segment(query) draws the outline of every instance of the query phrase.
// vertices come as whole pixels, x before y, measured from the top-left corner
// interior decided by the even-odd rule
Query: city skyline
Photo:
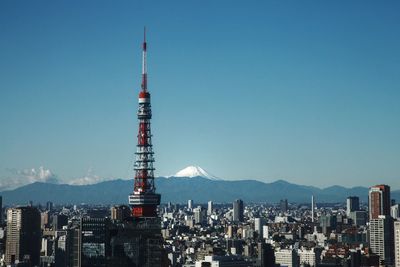
[[[123,2],[116,5],[105,2],[52,2],[39,3],[0,2],[0,24],[4,42],[0,43],[1,122],[0,183],[12,181],[18,176],[34,180],[60,179],[66,181],[74,179],[100,180],[112,178],[132,178],[136,135],[136,96],[140,89],[141,32],[146,24],[149,32],[149,88],[154,94],[153,126],[155,130],[156,176],[170,175],[189,165],[199,165],[218,177],[226,179],[255,179],[267,182],[283,179],[293,183],[324,187],[336,184],[350,186],[386,183],[394,189],[400,189],[399,172],[400,145],[397,139],[400,132],[398,103],[400,99],[398,69],[400,60],[398,2],[381,5],[368,1],[361,3],[274,3],[246,5],[207,2],[203,5],[183,3],[153,5]]]

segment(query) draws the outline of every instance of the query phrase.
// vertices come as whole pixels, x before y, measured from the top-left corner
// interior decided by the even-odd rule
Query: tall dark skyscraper
[[[374,219],[378,219],[379,215],[390,216],[391,199],[390,198],[390,187],[387,185],[375,185],[377,186],[372,186],[369,191],[369,218],[370,220]]]
[[[41,242],[41,218],[40,213],[35,207],[20,207],[16,208],[12,208],[7,210],[7,224],[6,249],[5,260],[6,264],[12,264],[16,261],[25,262],[30,266],[39,265]]]
[[[233,221],[238,222],[243,222],[244,216],[243,217],[244,209],[244,205],[242,200],[240,199],[238,199],[233,202]]]
[[[282,212],[287,212],[288,208],[288,203],[287,199],[282,199],[284,200],[280,200],[280,208]]]
[[[351,213],[349,212],[359,211],[359,197],[355,196],[349,196],[346,201],[346,212],[348,216]]]
[[[81,241],[81,267],[107,267],[107,257],[109,257],[110,252],[109,245],[110,247],[109,236],[109,228],[110,221],[106,218],[82,218],[80,223]]]

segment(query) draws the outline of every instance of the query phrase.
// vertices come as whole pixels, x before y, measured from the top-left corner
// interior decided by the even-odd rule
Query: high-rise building
[[[400,204],[396,204],[392,206],[391,209],[391,217],[395,219],[400,218]]]
[[[397,267],[400,266],[400,221],[396,221],[395,223],[394,221],[394,239],[395,257],[395,264],[393,264]]]
[[[381,263],[384,264],[389,265],[393,264],[394,256],[394,249],[393,226],[393,219],[389,216],[379,215],[378,218],[370,220],[370,232],[369,239],[370,247],[373,253],[379,255]]]
[[[288,210],[288,203],[287,199],[282,199],[284,200],[280,200],[280,208],[282,212],[287,212]]]
[[[27,264],[35,265],[39,265],[41,242],[41,218],[40,213],[35,207],[20,207],[16,208],[12,208],[7,210],[7,226],[5,264],[13,264],[17,261],[22,262],[27,262]]]
[[[347,199],[346,203],[347,205],[346,213],[349,217],[350,213],[350,212],[359,211],[359,197],[355,196],[349,196]]]
[[[53,210],[53,202],[49,201],[46,203],[46,210],[50,212],[54,211]]]
[[[369,219],[376,219],[380,216],[378,215],[390,216],[391,199],[390,198],[390,187],[387,185],[377,185],[372,187],[369,190]]]
[[[189,199],[191,200],[188,200],[188,209],[191,210],[193,209],[193,200]]]
[[[110,254],[109,227],[110,223],[108,218],[82,218],[80,224],[81,242],[80,246],[81,252],[81,267],[107,267],[107,258]]]
[[[264,223],[262,218],[255,218],[254,221],[254,231],[257,232],[259,238],[263,238],[263,225]]]
[[[68,216],[63,214],[56,214],[52,216],[52,222],[53,230],[60,230],[64,228],[62,227],[68,225]]]
[[[366,224],[368,220],[368,213],[365,211],[352,211],[348,216],[352,221],[353,225],[361,226],[362,225],[366,225]]]
[[[315,202],[313,194],[311,197],[311,220],[314,224],[314,220],[315,206]]]
[[[3,217],[3,211],[2,200],[2,196],[0,196],[0,225],[4,224],[3,223],[4,218]]]
[[[198,208],[193,209],[195,223],[198,224],[204,224],[206,220],[205,211],[201,206],[196,207]]]
[[[265,239],[269,239],[269,226],[267,225],[263,225],[263,231],[262,229],[263,233],[263,238]]]
[[[275,267],[275,259],[274,250],[271,245],[272,244],[262,243],[264,242],[259,242],[258,245],[258,254],[259,266],[264,267]]]
[[[124,205],[117,205],[119,206],[115,206],[111,207],[110,211],[111,213],[111,219],[113,220],[117,220],[122,221],[131,216],[130,211],[128,206]]]
[[[243,222],[244,216],[243,217],[244,211],[244,205],[242,200],[240,199],[238,199],[233,202],[233,221],[238,222]]]
[[[49,225],[49,215],[48,211],[43,211],[45,212],[41,212],[41,228],[44,229],[48,227]]]
[[[161,221],[157,218],[151,218],[133,219],[132,220],[128,220],[124,222],[115,222],[111,224],[110,233],[110,252],[107,264],[108,266],[129,267],[134,266],[153,267],[162,266],[162,253],[161,246],[162,236],[160,227]]]
[[[55,267],[66,267],[68,266],[67,255],[67,235],[68,231],[67,230],[63,230],[61,231],[55,231],[55,236],[54,255]]]
[[[208,201],[207,215],[211,215],[213,211],[213,201]]]

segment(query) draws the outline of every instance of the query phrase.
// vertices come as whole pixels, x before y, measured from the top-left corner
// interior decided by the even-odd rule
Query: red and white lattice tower
[[[144,34],[142,66],[142,81],[141,90],[139,94],[139,105],[137,114],[139,122],[138,139],[135,164],[134,168],[135,172],[134,185],[133,193],[129,195],[129,204],[132,209],[132,213],[133,217],[157,217],[157,207],[160,203],[160,194],[156,194],[154,182],[154,169],[153,165],[154,159],[154,153],[152,147],[151,136],[151,127],[150,123],[152,115],[151,113],[150,94],[147,88],[147,74],[146,57],[147,51],[146,34]]]

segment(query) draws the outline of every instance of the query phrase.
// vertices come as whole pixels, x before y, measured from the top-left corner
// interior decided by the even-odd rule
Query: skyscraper
[[[393,264],[394,256],[394,250],[393,227],[393,219],[389,216],[379,215],[377,218],[370,220],[370,239],[369,241],[372,252],[378,255],[382,264],[390,265]]]
[[[284,200],[280,200],[280,208],[282,212],[287,212],[288,208],[288,203],[287,199],[282,199]]]
[[[258,257],[259,265],[262,267],[274,267],[275,265],[275,257],[274,250],[271,245],[272,244],[262,243],[264,242],[259,242],[258,245]]]
[[[3,224],[3,218],[4,220],[3,215],[3,211],[2,200],[2,196],[0,196],[0,225]]]
[[[240,199],[238,199],[233,202],[233,221],[238,222],[243,222],[244,216],[243,218],[244,208],[243,201]]]
[[[400,221],[396,221],[395,223],[394,221],[394,237],[395,259],[395,267],[400,266]]]
[[[105,218],[82,218],[80,223],[81,243],[81,267],[107,267],[107,258],[110,254],[109,229],[109,219]]]
[[[400,218],[400,204],[396,204],[392,206],[391,209],[391,217],[395,219]]]
[[[213,211],[213,201],[208,201],[207,215],[211,215]]]
[[[7,222],[6,249],[5,260],[6,264],[12,264],[17,261],[22,262],[27,262],[33,266],[35,265],[39,265],[41,242],[41,220],[40,213],[35,207],[20,207],[16,208],[12,208],[7,210]]]
[[[206,220],[205,211],[201,206],[196,207],[198,208],[193,209],[195,223],[198,224],[205,224]]]
[[[263,237],[263,225],[264,223],[263,218],[254,218],[254,228],[255,232],[257,232],[259,238],[262,239]]]
[[[311,197],[311,219],[314,224],[314,218],[315,206],[315,202],[313,194]]]
[[[356,196],[349,196],[347,199],[346,203],[347,205],[346,213],[348,217],[350,214],[350,212],[357,211],[359,210],[359,198]]]
[[[193,200],[189,199],[191,200],[188,200],[188,208],[189,210],[193,209]]]
[[[380,216],[378,215],[390,216],[391,199],[390,198],[390,187],[387,185],[377,185],[372,187],[371,187],[369,191],[369,220],[376,219]]]

